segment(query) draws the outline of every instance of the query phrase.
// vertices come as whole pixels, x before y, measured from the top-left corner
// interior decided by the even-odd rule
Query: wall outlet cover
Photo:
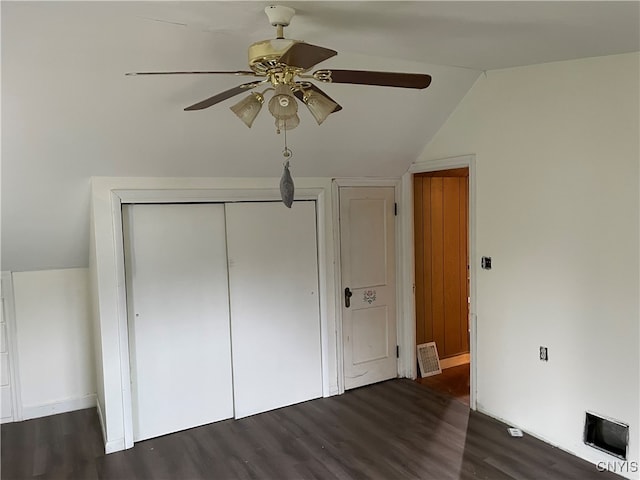
[[[539,357],[541,361],[548,361],[548,348],[544,346],[540,346],[539,351]]]

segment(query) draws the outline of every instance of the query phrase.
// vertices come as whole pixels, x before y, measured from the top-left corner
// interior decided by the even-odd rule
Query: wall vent
[[[590,412],[586,412],[584,435],[584,443],[623,460],[627,459],[629,431],[629,426],[621,422],[598,415]]]
[[[435,342],[431,342],[417,345],[417,354],[419,366],[422,378],[439,374],[442,372],[440,365],[437,349]]]

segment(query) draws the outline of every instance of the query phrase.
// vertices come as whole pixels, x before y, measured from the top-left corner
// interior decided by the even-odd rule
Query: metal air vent
[[[417,346],[417,356],[422,378],[439,374],[442,372],[440,365],[436,344],[435,342],[430,342],[418,345]]]

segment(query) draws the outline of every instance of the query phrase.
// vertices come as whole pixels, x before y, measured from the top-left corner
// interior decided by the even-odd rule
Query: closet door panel
[[[134,439],[138,441],[212,422],[233,417],[233,401],[224,205],[209,204],[189,205],[184,204],[164,205],[129,205],[122,210],[125,235],[125,259],[127,275],[129,334],[134,430]]]
[[[239,418],[320,397],[322,392],[321,356],[315,202],[295,202],[290,210],[279,203],[247,203],[227,204],[226,209],[232,337],[235,416]]]

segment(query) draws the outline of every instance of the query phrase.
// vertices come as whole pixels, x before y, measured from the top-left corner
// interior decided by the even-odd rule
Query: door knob
[[[349,288],[350,287],[346,287],[345,290],[345,307],[348,308],[350,307],[350,299],[353,294],[352,293]]]

